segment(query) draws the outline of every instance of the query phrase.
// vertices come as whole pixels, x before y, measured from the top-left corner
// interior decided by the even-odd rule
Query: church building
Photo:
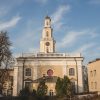
[[[14,67],[13,91],[13,96],[17,96],[22,89],[26,86],[27,86],[31,89],[37,89],[37,87],[41,79],[45,78],[46,80],[46,84],[48,87],[48,94],[47,92],[48,96],[50,92],[52,92],[54,96],[56,94],[55,87],[58,76],[59,77],[63,78],[65,74],[67,76],[68,76],[72,83],[74,87],[74,91],[77,93],[81,93],[84,91],[83,88],[83,79],[82,70],[83,62],[83,58],[80,53],[75,54],[61,53],[56,52],[55,47],[56,49],[56,42],[54,39],[53,34],[53,30],[51,26],[51,18],[47,16],[46,16],[44,21],[44,25],[42,33],[42,36],[40,42],[40,49],[39,53],[24,53],[19,57],[16,58],[16,63]]]

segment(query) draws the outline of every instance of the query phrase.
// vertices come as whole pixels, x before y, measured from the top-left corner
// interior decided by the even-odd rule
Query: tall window
[[[31,68],[26,68],[25,72],[25,76],[31,76]]]
[[[94,70],[94,77],[96,74],[96,70]]]
[[[69,71],[69,75],[73,76],[74,74],[75,76],[75,72],[74,68],[70,68]]]
[[[46,24],[49,25],[48,20]]]
[[[90,75],[92,78],[93,75],[92,71],[90,71]]]
[[[91,87],[93,90],[93,82],[91,82]]]
[[[48,30],[46,33],[46,37],[48,37]]]
[[[97,89],[97,82],[94,82],[95,86],[95,89]]]

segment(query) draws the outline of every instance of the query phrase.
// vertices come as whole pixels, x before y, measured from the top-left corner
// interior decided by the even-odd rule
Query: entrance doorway
[[[71,82],[72,86],[72,93],[75,94],[75,82]]]
[[[50,96],[53,96],[53,90],[50,90],[49,93]]]
[[[25,88],[27,88],[31,89],[31,82],[25,82]]]

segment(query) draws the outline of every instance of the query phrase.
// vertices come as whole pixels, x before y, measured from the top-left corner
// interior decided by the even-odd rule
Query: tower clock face
[[[46,46],[49,46],[51,44],[48,42],[46,42]]]

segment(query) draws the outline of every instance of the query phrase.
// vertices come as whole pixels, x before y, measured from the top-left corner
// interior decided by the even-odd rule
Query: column
[[[18,84],[17,86],[18,78],[18,67],[16,67],[18,66],[14,67],[14,74],[13,78],[14,76],[13,81],[13,96],[17,96],[18,92],[17,94],[17,88]]]

